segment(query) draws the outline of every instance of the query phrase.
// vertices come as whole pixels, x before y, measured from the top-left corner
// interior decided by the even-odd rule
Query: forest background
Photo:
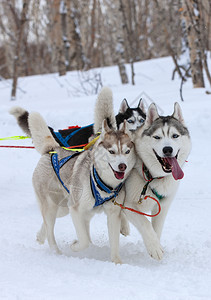
[[[118,66],[122,84],[130,83],[135,84],[135,75],[134,66],[135,62],[158,57],[171,56],[173,60],[175,68],[172,72],[172,80],[177,72],[183,83],[188,77],[192,77],[193,87],[204,87],[204,74],[211,86],[211,77],[207,62],[211,48],[211,0],[205,0],[77,0],[0,0],[0,80],[12,78],[11,99],[16,99],[16,94],[18,77],[39,74],[53,73],[57,72],[62,76],[68,71],[77,70],[83,72],[94,68],[114,65]],[[89,80],[95,82],[96,94],[101,83],[100,73],[95,72],[85,78],[81,74],[82,80]],[[125,67],[126,62],[130,64],[132,71],[128,74]]]

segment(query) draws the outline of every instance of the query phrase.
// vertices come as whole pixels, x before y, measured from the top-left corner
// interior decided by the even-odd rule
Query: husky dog
[[[61,148],[59,144],[54,139],[46,123],[38,113],[31,113],[28,118],[30,130],[35,147],[42,155],[33,175],[33,185],[43,218],[43,223],[41,228],[37,235],[37,240],[42,244],[47,237],[50,248],[58,253],[60,252],[54,236],[54,227],[56,218],[61,217],[70,213],[76,230],[78,240],[71,247],[73,251],[77,251],[87,248],[91,240],[89,230],[89,226],[90,220],[95,213],[103,211],[107,214],[109,240],[111,249],[111,260],[116,263],[122,263],[119,254],[120,212],[121,209],[116,207],[111,200],[117,198],[120,203],[123,203],[125,194],[124,190],[123,183],[128,176],[135,163],[136,159],[134,148],[130,132],[127,128],[126,120],[120,130],[114,130],[109,128],[106,120],[103,121],[101,135],[91,150],[87,150],[79,154],[74,154],[72,158],[68,157],[69,152]]]
[[[79,128],[78,127],[64,130],[59,130],[59,132],[55,132],[53,128],[49,128],[53,136],[58,143],[62,146],[66,147],[84,144],[88,143],[91,136],[95,134],[101,130],[102,121],[104,118],[105,113],[110,128],[114,128],[117,126],[118,130],[125,120],[127,120],[129,130],[134,131],[143,124],[146,117],[145,107],[142,101],[140,100],[137,108],[130,108],[125,98],[122,102],[118,114],[114,117],[113,110],[113,99],[111,90],[107,87],[104,87],[101,91],[98,97],[95,108],[95,124]],[[23,108],[16,106],[10,109],[10,114],[14,115],[17,120],[18,124],[21,128],[28,136],[32,136],[29,128],[28,121],[29,112]]]
[[[135,144],[138,160],[135,167],[126,182],[126,199],[124,205],[143,212],[150,211],[155,215],[158,210],[157,204],[145,195],[158,199],[161,206],[161,210],[160,214],[153,218],[151,223],[145,216],[140,215],[124,210],[129,221],[138,229],[142,236],[144,242],[149,254],[156,259],[162,259],[163,254],[163,250],[160,244],[160,239],[165,219],[169,208],[179,186],[179,180],[183,178],[184,174],[181,168],[184,164],[188,156],[191,149],[191,143],[189,133],[183,118],[181,109],[178,103],[174,104],[174,113],[170,116],[159,116],[155,104],[151,104],[148,110],[145,122],[141,128],[137,130],[136,135]]]
[[[140,100],[138,106],[135,108],[130,108],[126,99],[124,99],[121,104],[120,107],[119,112],[116,116],[117,127],[118,126],[125,120],[128,122],[128,128],[130,131],[134,131],[138,128],[142,126],[145,121],[146,117],[146,114],[144,105],[142,100]]]

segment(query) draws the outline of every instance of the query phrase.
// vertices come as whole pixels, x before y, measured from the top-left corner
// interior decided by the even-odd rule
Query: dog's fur
[[[43,218],[43,224],[37,236],[37,240],[42,244],[47,237],[50,248],[59,253],[60,252],[56,243],[54,235],[54,227],[56,218],[63,216],[70,212],[76,231],[78,239],[71,247],[73,251],[78,251],[87,247],[91,241],[89,230],[89,223],[91,218],[95,213],[103,210],[107,214],[109,238],[111,250],[111,260],[116,263],[122,263],[119,254],[120,212],[120,208],[115,207],[112,201],[108,201],[98,207],[94,207],[95,202],[90,185],[90,174],[94,165],[99,175],[104,182],[111,187],[114,188],[127,178],[136,161],[133,143],[125,121],[122,129],[118,131],[113,130],[108,127],[106,120],[104,120],[100,137],[94,146],[92,150],[85,151],[75,158],[70,159],[60,170],[60,175],[63,181],[70,191],[69,195],[59,181],[52,168],[50,158],[49,151],[56,151],[61,158],[70,154],[64,150],[56,143],[49,130],[46,123],[38,113],[31,113],[29,116],[29,127],[35,147],[42,155],[33,175],[33,184],[34,188]],[[125,193],[123,187],[118,196],[118,202],[123,203]],[[123,170],[124,176],[121,180],[116,177],[115,172],[122,172],[122,165],[124,166]],[[106,197],[109,195],[99,189],[98,190],[102,197]],[[128,229],[122,227],[123,231]],[[128,225],[123,223],[123,227]]]
[[[180,168],[183,166],[189,154],[191,147],[191,143],[188,130],[185,125],[181,110],[179,104],[175,102],[174,112],[172,116],[164,117],[159,116],[155,104],[151,104],[148,111],[145,123],[141,128],[137,130],[135,143],[135,147],[137,152],[138,160],[136,164],[136,169],[133,170],[126,182],[126,198],[125,205],[133,208],[142,212],[146,212],[151,211],[152,214],[156,214],[158,208],[154,201],[149,198],[146,200],[142,200],[141,204],[138,203],[143,188],[147,181],[144,177],[142,169],[143,162],[151,174],[153,178],[160,178],[152,180],[148,186],[146,194],[152,197],[156,197],[152,190],[156,190],[157,194],[162,195],[164,198],[160,201],[161,207],[161,213],[157,216],[153,218],[151,223],[145,216],[135,214],[125,210],[128,220],[138,229],[142,236],[149,254],[156,259],[161,259],[163,255],[163,251],[160,243],[160,239],[165,219],[169,208],[178,188],[179,183],[178,179],[182,178],[183,174]],[[161,163],[162,158],[167,159],[174,161],[171,167],[164,169]]]

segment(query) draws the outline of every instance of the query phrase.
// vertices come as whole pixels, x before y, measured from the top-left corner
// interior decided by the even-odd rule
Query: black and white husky
[[[153,217],[151,223],[146,216],[140,215],[124,210],[129,221],[134,224],[141,234],[149,254],[156,259],[161,259],[163,255],[163,251],[160,243],[160,239],[165,219],[169,208],[179,186],[179,180],[183,178],[184,174],[182,168],[188,156],[191,149],[191,143],[189,133],[183,118],[181,108],[177,102],[174,106],[174,113],[170,116],[159,116],[157,109],[155,104],[151,104],[148,110],[145,122],[141,128],[136,131],[135,146],[137,154],[137,160],[136,167],[131,173],[126,183],[126,196],[125,205],[142,212],[150,212],[155,215],[158,210],[157,204],[150,197],[156,198],[160,202],[161,208],[161,213],[155,217]]]
[[[134,145],[131,139],[131,134],[127,127],[126,120],[120,130],[110,129],[105,119],[101,127],[103,128],[99,138],[91,150],[87,150],[79,154],[74,154],[69,158],[70,152],[62,149],[53,137],[47,125],[41,116],[37,113],[31,113],[28,118],[29,126],[35,148],[42,154],[42,156],[33,174],[33,185],[40,208],[43,219],[43,223],[41,228],[37,235],[37,240],[42,244],[47,237],[50,248],[59,253],[60,251],[57,245],[54,234],[54,226],[57,217],[61,217],[70,213],[76,230],[78,240],[71,247],[73,251],[78,251],[88,247],[91,241],[89,230],[89,226],[90,220],[94,214],[103,211],[107,214],[108,231],[111,251],[111,260],[116,263],[122,263],[119,254],[119,236],[120,232],[128,229],[123,227],[128,225],[123,220],[121,224],[121,215],[120,208],[115,206],[112,201],[117,198],[120,203],[123,203],[125,195],[123,183],[126,179],[134,166],[136,159]]]
[[[126,120],[128,124],[127,124],[129,131],[134,131],[142,125],[145,120],[146,116],[145,108],[142,100],[140,100],[138,106],[135,108],[130,108],[126,99],[122,100],[118,114],[114,117],[113,112],[113,104],[112,93],[110,89],[106,87],[104,87],[98,96],[98,101],[96,102],[95,113],[95,124],[86,126],[81,128],[60,130],[56,132],[51,128],[49,127],[50,130],[55,139],[60,145],[65,147],[84,144],[88,143],[89,139],[92,135],[100,130],[104,114],[106,113],[109,126],[114,128],[114,124],[119,129],[122,124]],[[28,121],[29,112],[23,108],[17,106],[10,108],[10,114],[14,115],[17,120],[18,124],[27,136],[31,136]]]

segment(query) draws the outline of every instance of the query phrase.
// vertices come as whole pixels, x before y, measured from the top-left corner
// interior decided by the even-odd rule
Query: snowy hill
[[[131,105],[135,106],[142,95],[147,106],[152,101],[156,102],[162,114],[172,114],[174,101],[178,101],[182,108],[184,117],[192,138],[192,151],[184,170],[185,176],[181,181],[179,190],[167,217],[161,241],[165,251],[163,261],[157,262],[148,256],[140,235],[131,224],[131,236],[120,238],[120,254],[124,263],[123,265],[114,265],[110,260],[108,237],[105,216],[101,214],[94,217],[91,224],[91,234],[94,245],[79,253],[73,253],[69,246],[76,237],[70,216],[57,220],[55,234],[58,244],[64,255],[58,256],[51,253],[47,243],[42,246],[36,243],[36,235],[42,220],[32,187],[31,176],[40,156],[35,150],[0,148],[1,173],[0,178],[1,203],[0,210],[0,299],[74,299],[101,299],[186,300],[211,299],[211,217],[210,172],[211,118],[211,95],[205,95],[205,89],[193,89],[191,81],[185,82],[183,95],[186,102],[180,102],[179,90],[180,80],[171,81],[173,65],[170,57],[135,63],[136,85],[121,86],[117,67],[110,67],[94,71],[101,73],[103,85],[111,87],[113,91],[116,112],[122,99],[126,98]],[[44,76],[36,76],[19,79],[18,101],[10,101],[10,81],[0,82],[0,138],[23,134],[14,119],[7,111],[14,105],[19,105],[31,111],[39,111],[50,126],[56,129],[65,128],[69,125],[87,125],[93,122],[93,114],[96,95],[85,95],[81,89],[77,72],[70,72],[64,77],[59,77],[55,74]],[[31,145],[31,139],[22,141],[0,141],[0,145]]]

